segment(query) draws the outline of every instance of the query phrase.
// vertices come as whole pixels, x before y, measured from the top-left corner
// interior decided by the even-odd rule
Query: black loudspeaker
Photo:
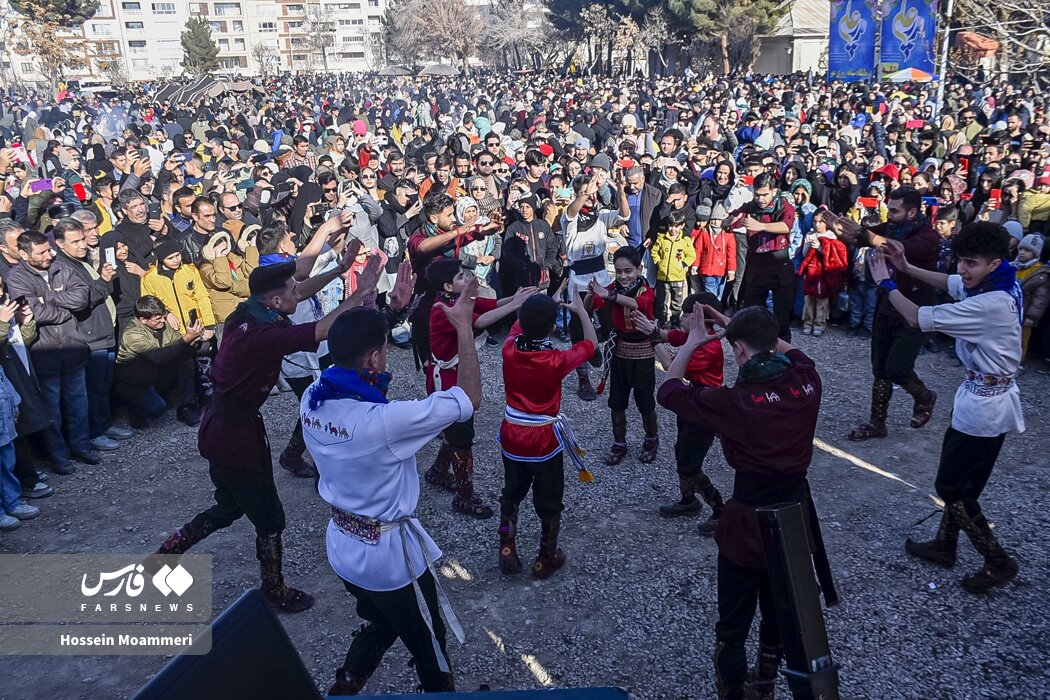
[[[795,699],[839,700],[838,665],[832,657],[821,607],[806,521],[800,503],[775,505],[757,510],[769,578],[777,613],[777,621],[783,643],[787,668],[783,672]]]
[[[135,694],[134,700],[228,700],[232,698],[251,698],[255,700],[322,699],[315,684],[283,627],[259,590],[254,589],[244,594],[211,624],[212,651],[203,655],[181,654],[173,659],[148,683]]]

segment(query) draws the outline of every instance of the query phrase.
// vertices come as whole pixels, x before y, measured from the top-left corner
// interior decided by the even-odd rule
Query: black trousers
[[[386,651],[400,638],[414,660],[415,667],[425,692],[439,692],[446,689],[446,679],[440,669],[430,632],[421,613],[411,584],[392,591],[373,591],[361,588],[343,579],[344,587],[356,598],[356,614],[367,623],[354,638],[347,652],[343,668],[350,675],[368,678],[376,671]],[[450,668],[446,647],[446,629],[440,613],[434,579],[428,570],[417,579],[432,619],[434,635]]]
[[[631,393],[641,415],[645,416],[655,412],[655,359],[624,359],[613,354],[608,384],[609,388],[608,407],[615,411],[626,411],[629,405]]]
[[[776,615],[776,610],[767,572],[762,569],[752,569],[739,566],[720,555],[717,562],[718,619],[715,631],[716,641],[715,664],[717,676],[726,688],[742,688],[747,672],[747,659],[745,645],[757,608],[761,613],[759,632],[759,642],[764,645],[779,646],[781,642]]]
[[[564,509],[563,499],[564,493],[564,470],[563,451],[543,462],[529,462],[512,459],[503,454],[505,477],[501,501],[516,505],[522,502],[531,488],[533,495],[533,503],[535,511],[540,519],[558,516]]]
[[[871,343],[871,360],[874,379],[885,379],[902,386],[918,378],[914,370],[916,358],[925,341],[925,333],[917,328],[911,328],[900,320],[885,314],[880,314],[877,307],[873,323]],[[879,305],[887,302],[880,298]]]
[[[743,306],[758,306],[765,308],[768,295],[772,294],[773,314],[778,324],[778,337],[789,342],[791,337],[790,321],[795,299],[795,286],[793,270],[790,274],[784,271],[765,271],[753,270],[749,267],[744,283],[741,299]],[[788,260],[786,269],[792,269]],[[751,263],[751,267],[758,267],[756,263]]]
[[[306,376],[304,377],[286,377],[285,380],[299,401],[301,402],[306,389],[312,384],[314,380],[312,376]],[[305,451],[305,444],[303,440],[303,435],[302,420],[297,409],[295,423],[290,441],[288,446],[294,446],[300,455]]]
[[[267,460],[267,465],[252,465],[249,469],[227,467],[214,462],[209,462],[209,473],[215,488],[215,505],[202,513],[217,529],[225,528],[243,516],[247,516],[254,526],[259,537],[280,534],[285,529],[285,514],[273,478],[272,464]]]
[[[678,476],[685,478],[693,478],[703,473],[702,466],[705,458],[713,443],[715,435],[701,427],[682,418],[677,416],[677,437],[675,445],[675,453]]]
[[[467,450],[473,449],[472,448],[476,433],[473,414],[468,420],[451,424],[443,432],[444,437],[450,446],[456,449]]]
[[[962,501],[970,518],[974,519],[982,513],[978,500],[990,476],[1005,439],[1005,434],[993,437],[981,437],[968,435],[949,426],[944,436],[941,455],[935,482],[936,493],[947,503]]]

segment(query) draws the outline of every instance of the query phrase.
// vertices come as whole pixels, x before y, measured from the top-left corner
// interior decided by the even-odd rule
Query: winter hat
[[[540,205],[535,195],[533,194],[518,200],[517,203],[519,207],[524,204],[530,206],[533,210],[535,215],[539,217],[540,211]]]
[[[719,201],[712,209],[710,219],[713,220],[724,220],[728,217],[728,213],[723,203]]]
[[[597,168],[602,169],[610,173],[612,172],[612,162],[608,155],[601,153],[595,155],[590,162],[590,168],[593,169]]]
[[[621,126],[626,127],[632,127],[637,128],[637,121],[635,116],[631,114],[627,114],[622,117],[621,122]]]
[[[367,134],[368,130],[367,125],[363,120],[355,120],[352,124],[352,129],[355,136]]]
[[[1021,224],[1015,220],[1008,220],[1002,225],[1011,237],[1020,241],[1024,238],[1024,230]]]
[[[181,249],[178,243],[173,239],[164,236],[154,247],[153,252],[159,264],[169,256],[175,253],[182,253]]]
[[[589,139],[585,138],[580,138],[575,141],[574,147],[579,148],[589,149],[591,145]]]
[[[698,205],[696,209],[697,222],[708,222],[712,217],[712,201],[708,198],[704,198]]]
[[[808,196],[812,196],[812,184],[806,178],[799,178],[792,182],[789,188],[791,192],[800,188],[805,190]]]
[[[1034,252],[1037,258],[1041,255],[1044,244],[1044,237],[1038,234],[1028,234],[1022,238],[1018,246],[1019,249],[1026,249]]]

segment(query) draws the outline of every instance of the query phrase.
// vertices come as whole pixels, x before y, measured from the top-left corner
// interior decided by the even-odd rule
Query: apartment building
[[[382,67],[379,48],[385,0],[356,0],[349,2],[294,0],[212,0],[203,2],[138,0],[101,0],[97,13],[80,27],[65,34],[64,39],[78,45],[92,59],[84,69],[71,74],[67,78],[112,78],[112,72],[99,67],[116,62],[130,81],[167,79],[182,74],[181,34],[189,17],[202,17],[208,21],[219,50],[220,71],[232,74],[257,75],[263,72],[361,71]],[[42,81],[32,56],[8,55],[15,76],[22,81]]]

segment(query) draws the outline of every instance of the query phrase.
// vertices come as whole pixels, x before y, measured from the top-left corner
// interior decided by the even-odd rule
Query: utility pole
[[[942,36],[942,41],[941,52],[938,71],[938,84],[934,107],[934,117],[938,117],[942,108],[945,91],[947,63],[950,43],[951,24],[954,6],[954,0],[947,0],[947,5]]]

